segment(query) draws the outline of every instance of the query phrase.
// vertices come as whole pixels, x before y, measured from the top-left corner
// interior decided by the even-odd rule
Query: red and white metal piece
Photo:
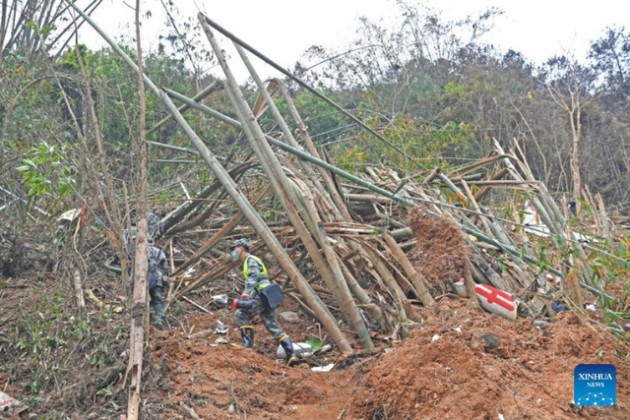
[[[475,291],[482,307],[491,312],[511,320],[515,320],[517,316],[517,312],[518,302],[512,295],[508,293],[485,284],[477,284],[475,287]]]

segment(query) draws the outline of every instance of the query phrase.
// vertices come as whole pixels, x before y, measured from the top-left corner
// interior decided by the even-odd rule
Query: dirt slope
[[[619,356],[615,340],[598,329],[581,325],[574,314],[564,313],[544,331],[536,328],[531,320],[508,321],[471,306],[470,301],[446,299],[434,308],[420,310],[424,323],[414,330],[409,339],[383,352],[349,358],[310,359],[311,364],[337,363],[336,368],[327,373],[312,372],[306,362],[290,370],[275,362],[275,345],[261,324],[256,331],[261,346],[258,351],[237,349],[226,344],[214,345],[216,335],[189,342],[181,330],[172,329],[153,341],[151,356],[159,370],[161,386],[150,389],[152,397],[159,395],[163,402],[162,418],[173,418],[184,415],[180,400],[204,418],[297,419],[309,418],[386,419],[497,419],[501,415],[506,419],[630,418],[630,366],[627,359]],[[579,363],[613,363],[617,369],[617,407],[580,408],[571,403],[573,396],[573,369]],[[294,337],[303,338],[309,322],[290,325]],[[200,325],[213,326],[213,316],[203,314],[194,321]],[[237,338],[233,329],[231,339]],[[235,412],[228,411],[231,404]]]

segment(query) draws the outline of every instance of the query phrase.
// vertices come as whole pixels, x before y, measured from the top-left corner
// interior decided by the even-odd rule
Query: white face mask
[[[232,250],[231,255],[233,260],[238,260],[239,258],[239,254],[236,250]]]

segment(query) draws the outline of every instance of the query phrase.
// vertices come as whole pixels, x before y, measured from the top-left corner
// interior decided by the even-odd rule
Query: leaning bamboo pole
[[[284,82],[279,80],[278,85],[283,96],[287,104],[290,113],[300,129],[308,152],[315,158],[321,159],[315,147],[307,127],[303,121],[287,88]],[[336,186],[329,171],[319,167],[324,182],[333,201],[336,205],[344,220],[348,222],[353,221],[348,211],[347,207]]]
[[[200,12],[199,19],[220,65],[226,77],[226,92],[242,124],[242,128],[268,177],[290,220],[308,251],[319,272],[332,290],[346,320],[358,335],[364,347],[372,349],[373,345],[363,321],[359,314],[343,277],[339,278],[330,266],[332,262],[328,258],[328,264],[325,263],[326,255],[321,255],[311,235],[316,236],[318,231],[312,226],[310,235],[297,213],[299,205],[295,190],[286,176],[277,158],[264,138],[264,134],[255,119],[252,112],[244,98],[228,65],[224,55],[211,29],[205,22]],[[263,89],[263,96],[266,91],[257,77],[256,73],[252,71],[252,75]],[[303,219],[312,221],[313,216],[304,211]],[[271,100],[268,105],[272,110],[275,106]],[[325,253],[326,247],[322,246]]]
[[[389,248],[390,251],[394,257],[401,266],[405,272],[415,289],[418,297],[425,306],[429,306],[436,302],[434,300],[429,292],[428,287],[423,275],[415,269],[394,238],[390,233],[382,229],[381,234]]]
[[[175,120],[179,124],[228,193],[266,244],[283,269],[292,279],[311,309],[330,334],[332,339],[343,353],[352,352],[352,347],[323,302],[314,292],[306,280],[294,264],[277,239],[237,186],[224,168],[190,126],[167,95],[155,85],[147,75],[140,73],[138,67],[106,33],[79,8],[67,0],[64,0],[69,4],[94,28],[121,58],[135,71],[143,77],[144,81],[164,104]]]
[[[289,145],[270,136],[266,135],[265,138],[274,145],[288,152],[296,155],[328,170],[332,173],[355,183],[369,190],[407,206],[415,206],[414,202],[408,198],[402,197],[392,192],[377,186],[361,178],[336,167],[325,161],[316,158],[309,154],[294,148]],[[527,255],[523,255],[519,249],[514,248],[511,244],[501,242],[485,234],[479,230],[472,223],[468,224],[457,224],[467,233],[486,243],[497,247],[507,252],[515,257],[524,259],[527,262],[536,264],[537,260]],[[241,123],[213,109],[201,104],[196,103],[186,96],[172,90],[164,88],[168,95],[182,102],[190,103],[192,107],[196,108],[226,123],[241,128]],[[412,234],[409,228],[404,228],[392,233],[396,239]],[[582,285],[597,295],[608,296],[600,290],[588,285]],[[430,203],[437,206],[441,206],[443,204],[433,200],[422,199],[421,201]],[[562,275],[561,271],[550,267],[546,270],[553,274]]]
[[[243,212],[239,210],[236,214],[233,215],[227,223],[226,223],[207,241],[191,256],[183,263],[178,267],[176,271],[171,274],[174,275],[184,270],[196,262],[207,252],[214,247],[223,236],[227,234],[244,219]],[[269,193],[271,187],[267,187],[253,202],[252,205],[255,206]]]
[[[285,75],[293,80],[305,89],[326,102],[374,136],[380,141],[396,151],[410,161],[417,165],[421,166],[421,162],[409,156],[402,150],[398,147],[390,142],[361,120],[349,112],[338,104],[315,89],[298,77],[287,71],[279,65],[268,58],[210,19],[206,16],[200,13],[199,18],[208,28],[212,27],[238,45],[249,51],[256,56]]]
[[[300,149],[302,148],[295,139],[289,127],[277,108],[273,99],[252,65],[249,59],[241,47],[235,43],[235,47],[242,60],[257,86],[262,97],[265,102],[267,107],[271,112],[273,117],[280,128],[283,135],[287,142],[296,149]],[[315,183],[316,187],[322,191],[324,190],[315,174],[314,170],[308,161],[299,160],[299,164],[304,172],[311,181]],[[274,85],[277,85],[274,80]]]

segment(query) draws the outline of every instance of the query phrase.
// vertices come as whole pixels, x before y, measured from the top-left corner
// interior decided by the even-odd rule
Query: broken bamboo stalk
[[[278,85],[284,98],[287,103],[289,111],[300,129],[308,152],[315,158],[321,159],[315,147],[307,127],[303,121],[294,103],[284,82],[278,79]],[[343,220],[350,222],[352,219],[348,211],[347,207],[343,198],[340,194],[329,171],[324,170],[323,168],[318,166],[319,169],[325,184],[332,199],[342,216]]]
[[[80,311],[85,308],[85,302],[83,290],[82,286],[80,270],[77,268],[74,269],[73,277],[74,281],[73,281],[77,299],[77,305]]]
[[[192,98],[194,101],[198,101],[206,97],[220,86],[217,81],[213,81],[206,87],[198,93]],[[172,119],[172,115],[168,115],[157,123],[151,129],[147,131],[147,136],[151,135],[154,132],[160,128],[165,124]],[[186,110],[190,108],[190,105],[184,104],[177,109],[181,113],[185,112]]]
[[[479,213],[484,213],[479,205],[475,199],[475,198],[467,183],[462,178],[461,184],[470,202],[475,210]],[[479,217],[483,226],[485,230],[488,235],[492,235],[493,233],[488,221],[485,215]]]
[[[611,242],[611,236],[609,220],[604,202],[602,196],[598,193],[595,197],[597,203],[599,220],[600,220],[600,224],[602,229],[601,234],[607,241]]]
[[[110,38],[79,8],[66,0],[108,43],[116,53],[120,55],[127,64],[140,75],[151,89],[162,101],[203,157],[227,191],[244,213],[256,231],[263,239],[282,267],[293,280],[305,299],[310,305],[339,348],[344,353],[351,352],[352,348],[328,310],[312,290],[306,281],[262,219],[243,195],[224,168],[188,124],[167,95],[162,91],[144,74],[140,72],[136,63]]]
[[[406,322],[409,318],[406,310],[406,306],[408,303],[405,294],[392,274],[387,268],[374,249],[366,245],[365,250],[370,257],[370,259],[380,278],[384,283],[387,289],[393,298],[398,311],[400,322]]]
[[[380,326],[384,333],[388,334],[392,332],[392,328],[379,307],[373,303],[367,292],[363,289],[346,265],[340,260],[340,266],[351,290],[359,302],[361,306],[365,307],[368,314],[368,316],[373,323]]]
[[[423,275],[415,269],[394,238],[390,233],[382,229],[381,234],[389,248],[390,251],[396,260],[402,267],[416,291],[418,297],[424,305],[428,307],[435,302],[428,289],[428,287]]]
[[[234,214],[230,220],[226,223],[186,261],[178,267],[176,271],[171,274],[173,276],[184,270],[197,261],[219,241],[225,235],[232,231],[232,229],[240,223],[244,217],[243,212],[239,210],[236,214]],[[269,185],[253,202],[252,205],[257,205],[270,191]]]
[[[199,19],[220,65],[226,77],[226,92],[236,111],[241,121],[241,127],[245,133],[261,164],[273,186],[277,196],[281,201],[296,231],[309,251],[314,263],[319,265],[318,269],[324,278],[327,279],[328,270],[323,262],[314,242],[298,216],[294,207],[296,199],[292,194],[293,190],[287,185],[288,181],[277,159],[264,139],[264,135],[260,127],[257,123],[238,86],[231,71],[228,66],[222,50],[218,44],[212,31],[205,21],[200,12]],[[352,325],[355,309],[342,306],[340,306],[348,322]],[[336,292],[343,292],[345,287],[346,293],[350,293],[345,283],[331,281],[331,285],[336,285]],[[336,293],[336,297],[339,303],[346,301]],[[350,346],[346,339],[346,346]],[[358,328],[359,324],[353,326]]]
[[[298,150],[302,148],[300,144],[295,139],[285,120],[280,113],[264,84],[251,64],[247,56],[241,47],[235,43],[235,47],[242,60],[256,84],[267,106],[270,110],[275,120],[279,126],[282,132],[284,137],[289,144]],[[315,184],[317,188],[326,194],[324,189],[319,182],[309,161],[299,160],[299,163],[307,177]]]

